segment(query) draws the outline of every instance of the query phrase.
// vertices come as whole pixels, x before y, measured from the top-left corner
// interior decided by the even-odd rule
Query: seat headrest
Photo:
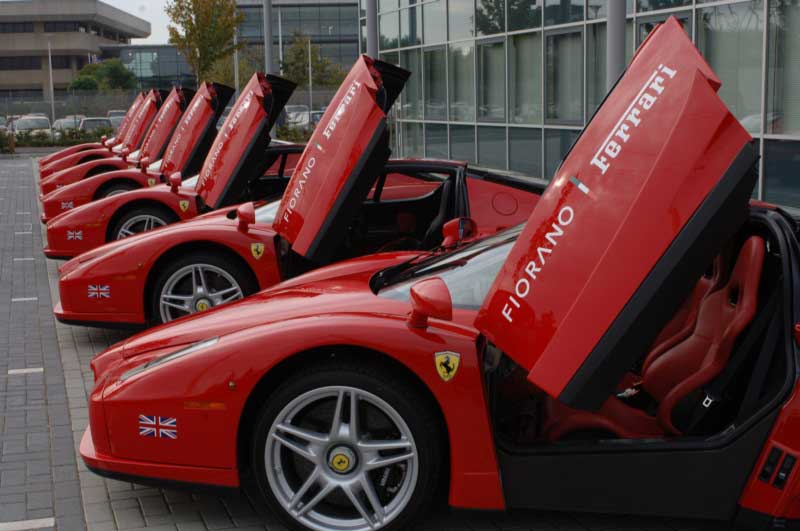
[[[758,288],[762,270],[765,253],[765,243],[762,237],[756,236],[751,236],[744,243],[741,248],[727,286],[728,299],[731,304],[737,305],[744,299],[755,300],[758,293]]]

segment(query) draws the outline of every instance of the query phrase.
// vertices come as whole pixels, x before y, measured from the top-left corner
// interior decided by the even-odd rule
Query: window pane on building
[[[691,0],[638,0],[637,8],[639,12],[644,11],[656,10],[679,7],[693,4]]]
[[[432,120],[445,120],[447,116],[447,112],[446,53],[445,48],[441,48],[427,49],[423,51],[424,81],[424,99],[425,105],[424,112],[425,119]]]
[[[764,159],[765,181],[764,196],[765,200],[794,208],[800,208],[800,141],[778,140],[764,140]]]
[[[505,70],[505,41],[496,41],[478,44],[478,121],[505,122],[505,102],[506,92],[505,81],[506,77]]]
[[[417,45],[422,43],[422,7],[413,6],[400,11],[400,47],[410,46]]]
[[[562,24],[566,23],[582,21],[584,17],[584,4],[583,0],[545,0],[544,9],[544,25],[551,25]]]
[[[508,31],[539,28],[541,24],[542,0],[517,0],[510,3],[508,7]]]
[[[389,11],[387,10],[397,9],[399,6],[398,0],[378,0],[378,8],[380,12]]]
[[[486,167],[498,169],[506,169],[506,131],[505,127],[485,127],[478,127],[478,164]]]
[[[474,36],[473,24],[474,20],[474,7],[473,0],[449,0],[448,4],[449,40],[455,40],[467,38]]]
[[[423,4],[423,36],[425,44],[434,44],[446,41],[446,24],[447,20],[445,10],[445,0],[438,0],[436,1]]]
[[[686,11],[685,12],[673,13],[637,18],[638,25],[637,40],[637,46],[641,44],[653,29],[662,22],[666,21],[669,17],[674,16],[682,26],[685,32],[691,37],[692,33],[692,18],[690,12]]]
[[[587,116],[591,116],[600,104],[605,96],[606,92],[606,23],[595,24],[587,25],[586,32],[586,94]]]
[[[545,146],[545,171],[543,177],[548,180],[552,179],[563,158],[564,158],[572,144],[578,137],[580,131],[557,129],[546,129],[544,138]]]
[[[402,154],[403,157],[424,157],[423,142],[422,124],[418,122],[401,122],[401,129],[403,149]]]
[[[542,178],[542,133],[540,129],[517,128],[509,128],[509,169],[520,172],[528,176]]]
[[[766,132],[776,134],[795,134],[800,133],[800,64],[800,2],[796,0],[772,0],[770,4],[769,18],[767,72],[767,103]]]
[[[401,95],[401,101],[400,116],[404,118],[409,118],[418,119],[422,118],[423,97],[422,86],[422,62],[420,49],[413,49],[400,52],[400,65],[411,72],[410,76]]]
[[[379,45],[381,50],[385,49],[398,48],[399,32],[399,16],[398,12],[392,12],[392,13],[381,15],[379,18],[379,31],[380,41]]]
[[[426,123],[424,127],[425,135],[425,156],[430,158],[449,159],[448,151],[447,132],[447,126],[442,124],[434,124]]]
[[[505,31],[505,0],[476,0],[476,12],[475,14],[477,35],[490,35]]]
[[[450,127],[450,144],[451,158],[455,160],[461,160],[473,163],[475,162],[475,128],[472,126],[461,126],[455,125]]]
[[[570,124],[583,124],[583,58],[582,31],[550,34],[546,35],[546,70],[545,74],[546,120],[551,123]]]
[[[359,34],[360,38],[360,49],[361,53],[366,53],[367,48],[366,39],[366,20],[361,18],[360,23],[360,30]]]
[[[450,117],[451,121],[475,121],[475,90],[474,47],[472,43],[453,45],[449,46],[449,75]]]
[[[722,85],[718,92],[735,116],[740,119],[748,130],[756,132],[760,131],[761,108],[761,80],[763,29],[761,1],[719,6],[697,10],[697,46],[715,72],[722,81]]]
[[[541,123],[542,117],[541,84],[541,32],[516,35],[509,38],[509,70],[508,74],[510,123]]]

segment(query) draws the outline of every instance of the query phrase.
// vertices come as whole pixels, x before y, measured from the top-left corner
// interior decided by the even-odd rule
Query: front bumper
[[[123,479],[136,482],[171,486],[176,483],[222,488],[238,488],[240,484],[237,470],[194,467],[122,459],[100,453],[96,448],[92,436],[92,429],[90,425],[84,433],[80,445],[80,455],[87,467],[94,472],[103,476]]]
[[[86,326],[93,326],[105,328],[114,328],[133,329],[140,328],[146,324],[142,316],[134,313],[118,313],[98,312],[94,313],[69,311],[64,309],[60,301],[53,308],[54,315],[58,321],[66,324]]]

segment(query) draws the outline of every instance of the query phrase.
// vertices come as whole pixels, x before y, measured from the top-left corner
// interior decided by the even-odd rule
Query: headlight
[[[219,336],[199,342],[177,351],[151,360],[143,364],[133,368],[122,374],[119,380],[124,381],[133,376],[147,370],[164,364],[213,345],[219,340]]]

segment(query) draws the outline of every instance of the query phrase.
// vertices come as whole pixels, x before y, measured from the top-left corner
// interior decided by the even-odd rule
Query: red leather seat
[[[673,425],[672,412],[677,403],[689,394],[701,388],[717,377],[729,361],[735,341],[750,323],[756,312],[759,286],[765,251],[765,241],[756,235],[746,240],[741,249],[730,277],[720,289],[713,291],[704,298],[699,307],[695,326],[687,336],[668,347],[646,364],[642,373],[642,389],[659,405],[656,417],[632,407],[615,397],[610,397],[597,413],[574,410],[552,400],[546,405],[545,437],[553,442],[572,432],[598,430],[612,433],[621,438],[640,438],[682,433]]]

